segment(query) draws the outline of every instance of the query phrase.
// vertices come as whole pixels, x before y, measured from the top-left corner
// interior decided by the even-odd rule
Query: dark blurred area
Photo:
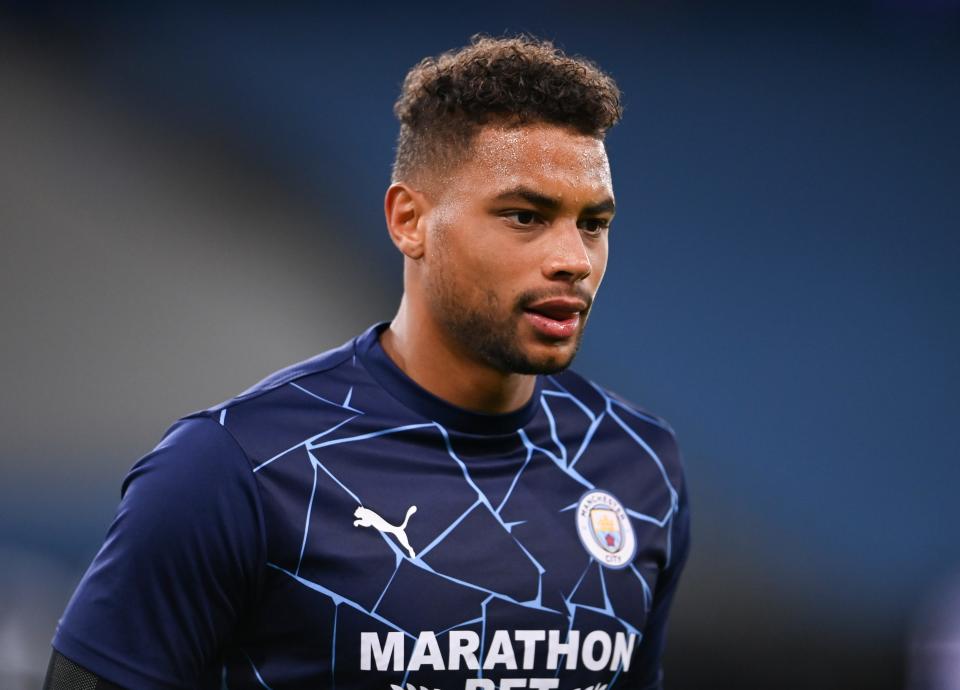
[[[607,138],[618,201],[608,272],[576,368],[671,421],[684,449],[694,515],[694,549],[675,605],[665,669],[670,689],[960,689],[960,461],[956,439],[960,378],[960,0],[894,0],[854,3],[657,2],[430,4],[211,3],[95,4],[28,2],[0,4],[0,312],[3,386],[0,401],[0,688],[39,687],[56,620],[109,525],[125,471],[176,418],[234,395],[281,366],[340,343],[373,321],[390,317],[400,296],[400,261],[386,237],[381,210],[397,130],[391,108],[406,70],[421,57],[465,44],[473,33],[532,32],[597,61],[617,79],[625,95],[626,118]]]

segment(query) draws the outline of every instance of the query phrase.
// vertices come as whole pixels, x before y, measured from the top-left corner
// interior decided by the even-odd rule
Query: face
[[[436,183],[424,221],[427,225],[425,252],[421,265],[424,293],[432,317],[458,349],[487,366],[506,373],[541,374],[558,372],[569,365],[578,349],[591,306],[606,268],[608,249],[608,230],[614,209],[610,169],[602,141],[550,124],[508,128],[487,126],[476,135],[472,155],[447,178]]]

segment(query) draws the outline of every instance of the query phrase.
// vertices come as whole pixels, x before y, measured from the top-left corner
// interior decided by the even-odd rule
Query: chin
[[[572,362],[580,344],[580,335],[559,341],[546,340],[535,334],[517,334],[509,335],[495,329],[488,328],[483,330],[473,328],[459,334],[466,347],[473,350],[478,359],[502,373],[532,375],[547,375],[557,373],[569,367]]]
[[[534,354],[530,354],[526,359],[529,366],[528,371],[518,372],[519,373],[525,373],[547,375],[560,372],[568,368],[572,363],[576,353],[575,348],[568,352],[566,350],[558,352],[554,348],[552,352],[538,355]]]

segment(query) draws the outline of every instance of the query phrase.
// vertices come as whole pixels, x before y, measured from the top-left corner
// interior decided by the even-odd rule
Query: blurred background
[[[960,413],[960,0],[885,0],[821,3],[682,2],[417,3],[204,3],[172,0],[161,4],[3,3],[0,7],[0,607],[0,688],[39,688],[57,619],[112,520],[123,475],[176,418],[230,397],[279,367],[339,344],[376,320],[390,318],[400,296],[400,259],[386,237],[381,209],[397,130],[391,108],[406,70],[423,56],[463,45],[473,33],[531,32],[596,60],[617,79],[625,95],[625,120],[607,138],[620,211],[611,236],[611,261],[576,368],[672,421],[684,449],[694,515],[694,546],[672,620],[665,670],[671,690],[960,688],[960,573],[960,460],[956,438]]]

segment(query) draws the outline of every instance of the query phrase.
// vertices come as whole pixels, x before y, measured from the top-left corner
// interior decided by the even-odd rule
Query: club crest
[[[630,519],[622,505],[613,495],[604,491],[591,491],[584,495],[579,502],[576,513],[577,528],[580,539],[589,554],[604,566],[612,568],[623,568],[629,565],[635,555],[636,541]]]

